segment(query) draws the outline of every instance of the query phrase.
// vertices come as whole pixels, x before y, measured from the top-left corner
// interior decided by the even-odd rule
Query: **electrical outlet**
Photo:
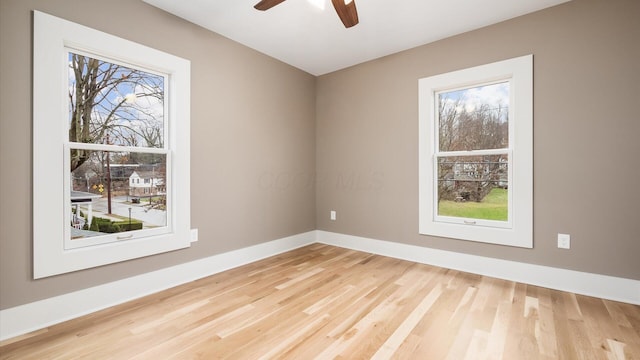
[[[558,248],[566,249],[570,249],[570,235],[568,234],[560,234],[559,232],[557,240],[558,243],[557,244]]]
[[[199,241],[198,240],[198,229],[196,228],[192,229],[191,230],[191,237],[190,241],[193,242]]]
[[[330,212],[330,219],[334,221],[336,220],[337,216],[336,211],[332,210]]]

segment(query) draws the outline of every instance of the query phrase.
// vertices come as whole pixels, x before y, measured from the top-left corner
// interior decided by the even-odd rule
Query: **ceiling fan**
[[[349,28],[359,23],[355,0],[331,0],[334,7],[339,17],[346,28]],[[285,1],[286,0],[262,0],[254,6],[255,9],[263,11],[267,10]]]

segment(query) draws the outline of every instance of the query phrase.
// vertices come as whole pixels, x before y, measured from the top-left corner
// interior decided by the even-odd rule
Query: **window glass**
[[[71,172],[71,207],[72,229],[70,235],[72,240],[124,232],[158,228],[167,226],[167,218],[166,155],[135,152],[123,152],[91,151],[87,160]],[[143,183],[138,182],[140,178],[144,179]]]
[[[105,236],[101,243],[135,238],[132,233],[125,237],[110,235],[127,232],[144,233],[144,229],[167,227],[167,158],[164,149],[165,137],[165,76],[141,69],[73,51],[68,51],[69,72],[68,83],[69,105],[69,153],[71,204],[68,217],[72,220],[68,238],[75,241],[66,244],[65,249],[81,246],[77,240]],[[144,152],[144,149],[163,149],[158,153]],[[87,244],[95,244],[95,238],[91,241]]]
[[[69,68],[69,142],[144,147],[163,148],[165,140],[165,118],[164,114],[165,78],[158,74],[75,53],[68,52]],[[87,158],[82,150],[77,150],[77,156],[72,156],[72,170],[81,164]]]
[[[508,221],[508,155],[485,155],[483,156],[461,156],[439,157],[437,170],[438,186],[438,215],[463,218]]]
[[[469,218],[471,223],[474,219],[508,221],[509,112],[509,81],[501,82],[438,92],[436,96],[438,107],[437,120],[438,134],[436,155],[437,159],[437,215],[460,218]],[[472,153],[481,153],[488,150],[488,155],[468,155]]]
[[[452,91],[440,92],[438,96],[439,143],[439,151],[455,151],[508,148],[509,142],[509,81],[500,83],[474,87]]]

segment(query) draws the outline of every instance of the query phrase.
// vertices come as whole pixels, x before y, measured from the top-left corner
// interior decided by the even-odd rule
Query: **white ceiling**
[[[356,0],[360,24],[348,29],[344,28],[329,0],[288,0],[264,12],[252,8],[258,0],[142,0],[150,4],[314,75],[320,75],[475,29],[569,1],[565,0]],[[324,10],[320,10],[313,2],[324,4]]]

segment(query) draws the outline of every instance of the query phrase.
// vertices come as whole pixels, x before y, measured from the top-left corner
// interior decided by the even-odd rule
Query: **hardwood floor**
[[[375,359],[640,359],[640,306],[583,296],[319,244],[315,244],[215,275],[0,343],[0,359]]]

